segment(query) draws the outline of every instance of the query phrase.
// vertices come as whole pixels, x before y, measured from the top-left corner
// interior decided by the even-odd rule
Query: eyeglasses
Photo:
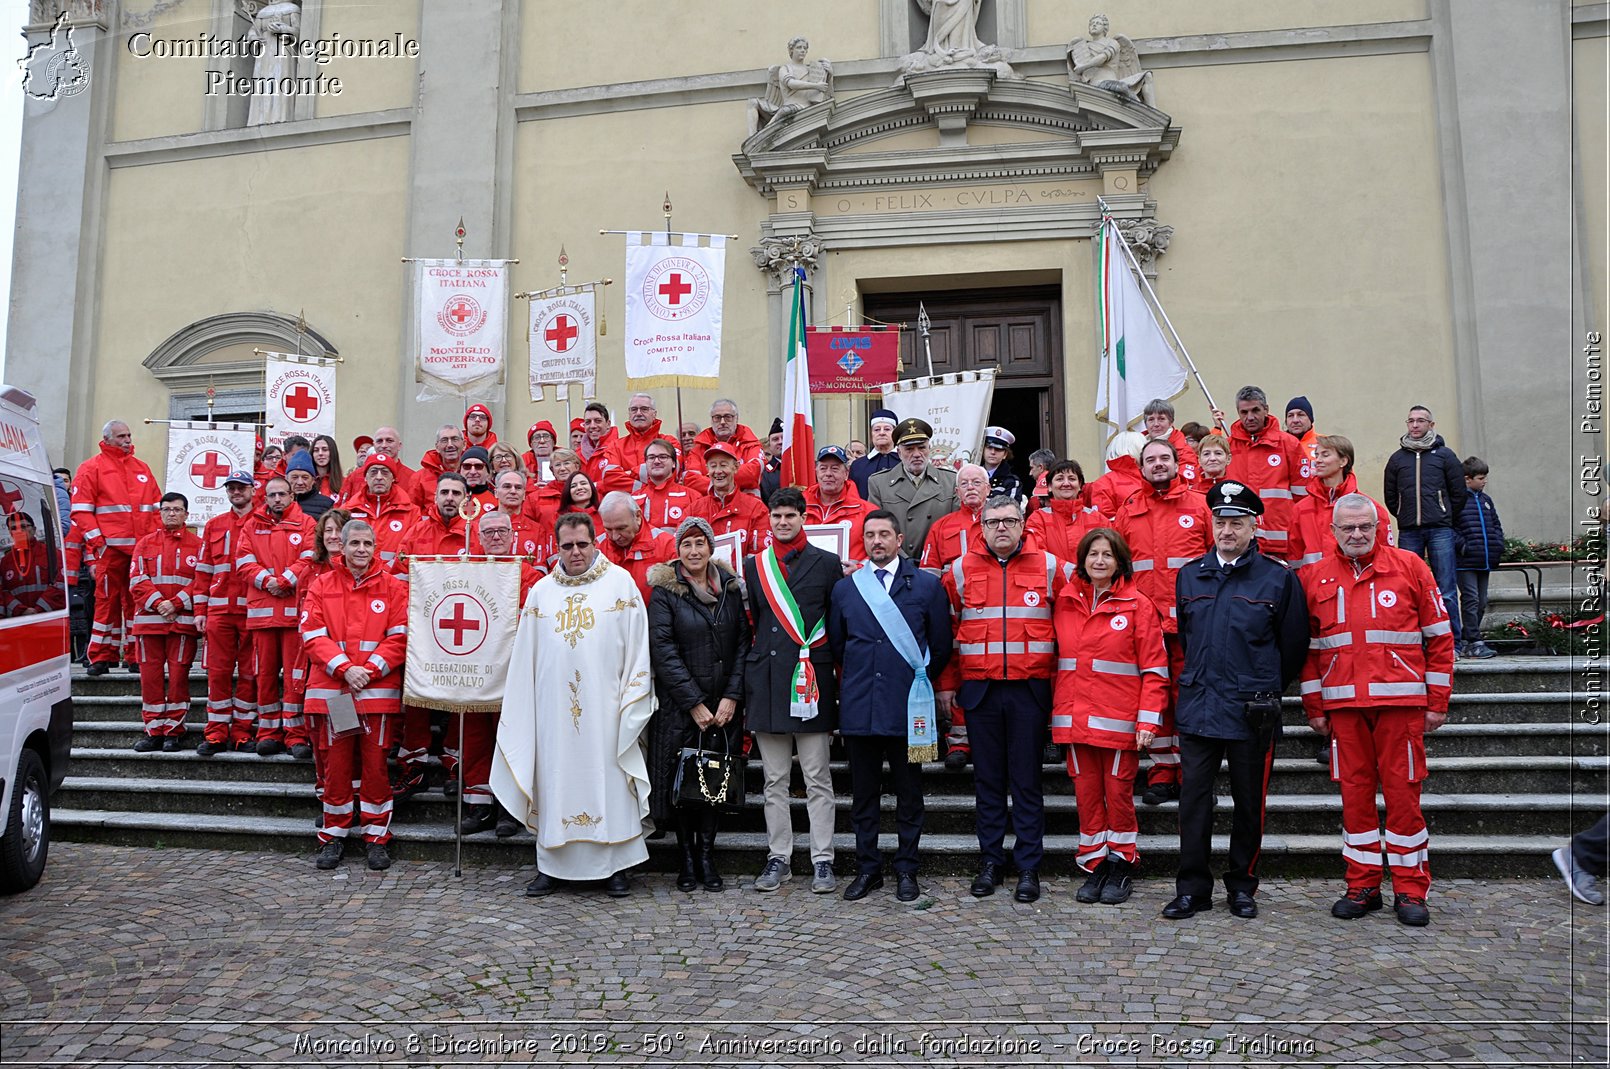
[[[1372,522],[1363,524],[1337,524],[1333,525],[1333,529],[1338,532],[1345,534],[1364,533],[1375,530],[1378,526],[1378,522]]]
[[[987,528],[999,530],[1017,526],[1023,522],[1021,518],[1010,517],[1008,518],[998,518],[986,519],[982,521],[982,525]]]
[[[590,541],[573,542],[559,543],[557,547],[560,551],[572,552],[591,547],[593,543]]]

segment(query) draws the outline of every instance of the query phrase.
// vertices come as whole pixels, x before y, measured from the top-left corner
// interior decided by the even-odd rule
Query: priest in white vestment
[[[553,892],[559,881],[607,880],[606,891],[617,898],[630,892],[625,870],[646,860],[650,785],[641,739],[654,707],[646,609],[632,574],[606,560],[598,550],[590,516],[574,514],[560,518],[556,534],[561,567],[534,584],[523,605],[508,676],[490,785],[499,802],[535,836],[538,874],[526,893],[534,898]]]

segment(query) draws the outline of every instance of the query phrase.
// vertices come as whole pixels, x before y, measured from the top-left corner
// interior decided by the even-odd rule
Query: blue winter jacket
[[[1456,565],[1458,570],[1477,571],[1492,571],[1500,562],[1504,546],[1504,533],[1498,513],[1490,495],[1483,491],[1469,490],[1466,502],[1458,517],[1456,530],[1459,541]]]
[[[1234,740],[1253,738],[1244,703],[1259,694],[1280,694],[1299,677],[1308,650],[1308,621],[1304,593],[1295,573],[1258,551],[1255,545],[1226,570],[1214,550],[1180,568],[1176,580],[1178,625],[1186,662],[1179,681],[1176,721],[1180,733]]]
[[[838,731],[845,736],[907,736],[907,703],[914,672],[884,636],[882,628],[850,576],[839,580],[832,591],[827,620],[828,640],[835,661],[841,666]],[[920,569],[912,559],[901,557],[889,584],[890,596],[911,628],[920,647],[929,651],[928,675],[936,682],[953,649],[950,604],[940,580]]]

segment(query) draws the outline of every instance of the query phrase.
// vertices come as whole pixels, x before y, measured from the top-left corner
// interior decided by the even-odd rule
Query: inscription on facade
[[[1093,203],[1103,188],[1098,180],[1013,183],[915,189],[897,189],[837,194],[818,194],[808,199],[810,210],[819,216],[902,214],[916,212],[949,212],[1004,208],[1022,208]],[[778,193],[778,210],[783,211],[802,211],[808,201],[803,191],[787,190]]]

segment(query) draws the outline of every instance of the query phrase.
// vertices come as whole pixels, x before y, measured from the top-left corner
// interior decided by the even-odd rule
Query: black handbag
[[[745,798],[745,778],[746,762],[742,755],[732,755],[726,729],[719,727],[715,729],[724,746],[719,752],[705,746],[706,732],[701,732],[698,747],[683,747],[679,755],[673,793],[677,802],[699,803],[726,808],[736,808],[743,805]]]

